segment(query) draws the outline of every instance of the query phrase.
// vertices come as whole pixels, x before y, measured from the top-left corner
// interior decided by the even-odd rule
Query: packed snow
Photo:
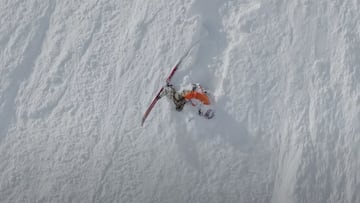
[[[357,0],[156,0],[149,1],[83,0],[77,1],[1,0],[0,8],[0,202],[235,202],[265,202],[282,203],[311,202],[360,203],[360,4]],[[210,92],[215,118],[208,120],[198,116],[196,108],[187,104],[182,112],[177,112],[170,100],[161,98],[141,127],[141,118],[157,92],[162,87],[169,72],[183,54],[194,45],[190,53],[174,76],[172,82],[179,91],[188,88],[193,83],[199,83]]]

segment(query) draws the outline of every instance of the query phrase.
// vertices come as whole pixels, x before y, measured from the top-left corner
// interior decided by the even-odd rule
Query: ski
[[[158,92],[157,94],[148,108],[145,113],[142,119],[141,127],[142,126],[143,126],[144,123],[147,117],[154,106],[159,99],[161,98],[160,95],[164,88],[163,86]]]
[[[183,60],[187,57],[191,50],[200,40],[199,40],[192,44],[192,45],[185,53],[180,59],[177,63],[172,69],[169,75],[166,80],[166,85],[169,85],[171,81],[171,79],[174,75],[178,68],[181,64]],[[161,92],[165,89],[164,88],[163,86],[158,92],[154,99],[152,101],[150,105],[147,109],[142,118],[141,126],[143,126],[144,123],[149,114],[157,102],[161,97],[160,96]]]
[[[147,117],[157,102],[161,97],[160,96],[161,92],[165,89],[164,88],[163,86],[158,92],[157,94],[148,108],[143,116],[141,125],[142,127]],[[173,68],[166,80],[166,84],[169,85],[171,81],[171,79],[175,73],[182,61],[184,57],[182,57],[182,58]]]

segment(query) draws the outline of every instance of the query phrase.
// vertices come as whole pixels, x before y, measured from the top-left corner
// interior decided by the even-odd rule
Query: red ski
[[[171,79],[186,56],[188,55],[191,50],[200,40],[198,40],[190,47],[180,59],[176,65],[173,68],[166,80],[166,84],[169,85],[171,81]],[[142,127],[144,123],[149,114],[157,102],[161,97],[160,96],[161,92],[165,89],[164,88],[163,86],[158,92],[154,99],[152,101],[150,105],[147,109],[142,118],[141,126],[142,124]]]
[[[150,112],[158,100],[161,98],[160,95],[164,88],[163,86],[159,91],[156,96],[153,100],[152,102],[146,111],[142,119],[142,121],[141,125],[143,126],[143,124],[145,121]]]
[[[143,116],[141,125],[143,126],[144,123],[147,117],[151,111],[154,106],[161,97],[160,96],[161,92],[163,91],[164,87],[162,87],[158,92],[157,94],[148,108]],[[170,84],[171,80],[171,79],[178,68],[178,66],[181,64],[182,58],[174,67],[171,72],[169,76],[167,77],[166,82],[168,84]]]

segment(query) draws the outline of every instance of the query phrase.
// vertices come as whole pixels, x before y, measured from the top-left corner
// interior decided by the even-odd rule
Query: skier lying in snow
[[[210,104],[210,101],[206,90],[205,90],[198,84],[192,84],[192,90],[184,90],[181,92],[177,92],[171,83],[166,85],[168,86],[164,87],[164,91],[161,92],[160,97],[161,98],[166,95],[174,102],[177,111],[182,111],[183,108],[186,103],[189,102],[194,106],[198,106],[198,114],[208,119],[210,119],[214,117],[214,113],[211,109],[207,108]]]

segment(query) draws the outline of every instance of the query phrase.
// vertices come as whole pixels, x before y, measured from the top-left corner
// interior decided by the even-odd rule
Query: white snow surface
[[[298,202],[321,203],[360,203],[360,2],[356,0],[142,0],[77,0],[1,0],[0,8],[0,202],[205,202],[262,202],[285,203]],[[211,92],[216,118],[209,120],[199,117],[196,109],[188,104],[182,112],[176,112],[172,102],[166,99],[159,100],[142,128],[140,119],[172,68],[188,48],[199,40],[172,80],[178,89],[183,89],[192,83],[200,83]]]

